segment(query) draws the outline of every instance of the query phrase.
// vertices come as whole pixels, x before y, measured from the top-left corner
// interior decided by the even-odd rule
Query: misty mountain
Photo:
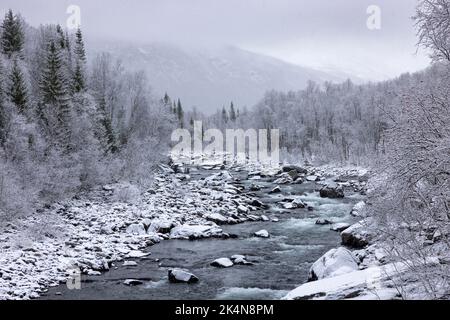
[[[113,57],[121,59],[124,66],[128,69],[145,71],[156,94],[162,96],[166,92],[173,98],[180,98],[184,107],[189,108],[195,106],[201,111],[210,113],[224,105],[228,106],[232,100],[237,106],[254,106],[267,90],[299,90],[305,88],[309,79],[320,83],[327,80],[332,81],[341,81],[346,78],[341,74],[329,74],[316,70],[291,64],[271,57],[251,52],[234,47],[224,47],[220,49],[211,49],[205,50],[180,48],[174,45],[155,43],[148,45],[129,45],[118,43],[95,42],[88,46],[91,58],[103,51],[111,53]]]

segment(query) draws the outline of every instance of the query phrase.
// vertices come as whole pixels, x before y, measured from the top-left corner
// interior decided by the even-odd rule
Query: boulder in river
[[[358,270],[358,261],[354,256],[348,249],[341,247],[336,249],[332,249],[326,253],[314,263],[310,270],[308,281],[313,281],[336,276],[351,272]]]
[[[289,174],[283,173],[279,176],[280,177],[273,182],[276,184],[289,184],[293,182],[294,181],[292,177]]]
[[[289,199],[289,201],[283,204],[283,208],[288,209],[292,209],[305,208],[305,204],[299,199]]]
[[[253,265],[253,263],[248,261],[244,255],[233,255],[231,258],[231,259],[235,265]]]
[[[256,199],[254,199],[250,204],[251,206],[258,207],[258,208],[265,207],[265,206],[260,200]]]
[[[123,264],[124,268],[125,267],[137,266],[137,263],[134,261],[125,261]]]
[[[252,184],[249,189],[249,190],[253,192],[260,191],[261,189],[262,188],[258,185],[254,184]]]
[[[291,180],[296,180],[298,178],[299,172],[296,170],[292,170],[288,172],[288,175],[293,179]]]
[[[269,238],[270,236],[268,232],[268,231],[263,229],[263,230],[258,231],[253,234],[257,237],[265,238]]]
[[[175,283],[195,283],[199,281],[198,277],[197,277],[193,274],[181,269],[170,269],[168,272],[168,277],[170,282]]]
[[[222,268],[228,268],[233,266],[234,265],[232,261],[228,258],[221,258],[214,260],[211,264],[211,266]]]
[[[346,223],[336,223],[335,225],[334,223],[330,229],[331,230],[339,232],[341,232],[350,227],[350,224]]]
[[[278,186],[276,186],[276,187],[272,189],[269,193],[270,194],[281,193],[281,188]]]
[[[284,172],[288,172],[295,171],[299,174],[306,174],[307,172],[307,170],[299,166],[293,165],[286,165],[282,167],[282,171]]]
[[[134,286],[143,284],[143,281],[136,279],[126,279],[124,282],[125,285],[130,286]]]
[[[319,177],[318,179],[318,176],[314,175],[309,175],[311,176],[307,176],[306,179],[306,180],[310,182],[314,182],[318,181]]]
[[[342,187],[335,183],[330,183],[332,184],[325,185],[320,191],[320,197],[325,198],[344,198],[344,191]]]
[[[328,225],[333,223],[333,222],[327,219],[322,218],[318,218],[320,219],[316,220],[315,224],[318,225]]]

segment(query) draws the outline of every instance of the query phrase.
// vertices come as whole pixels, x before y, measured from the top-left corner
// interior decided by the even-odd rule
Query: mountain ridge
[[[232,100],[237,107],[251,107],[261,99],[266,91],[271,90],[296,91],[305,88],[309,80],[321,83],[325,81],[344,81],[344,77],[309,68],[296,65],[268,56],[231,46],[225,46],[212,49],[202,49],[182,48],[171,44],[158,42],[144,45],[140,45],[112,42],[97,42],[88,44],[92,57],[101,52],[109,52],[115,59],[120,59],[126,68],[135,71],[144,70],[156,95],[162,96],[166,92],[174,98],[180,98],[184,107],[189,109],[195,107],[199,110],[206,113],[212,113],[223,106],[228,106]]]

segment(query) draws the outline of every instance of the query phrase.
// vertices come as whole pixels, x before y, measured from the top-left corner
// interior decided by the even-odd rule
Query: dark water
[[[246,173],[238,173],[242,184],[248,187],[252,182],[265,187],[255,195],[264,203],[271,204],[271,208],[264,212],[269,218],[277,217],[280,222],[250,222],[238,225],[222,226],[225,232],[237,234],[240,238],[227,240],[209,239],[194,241],[168,240],[149,248],[151,255],[145,259],[137,259],[138,267],[123,267],[121,262],[116,263],[118,269],[109,271],[101,276],[83,276],[82,290],[68,290],[65,285],[51,289],[42,299],[278,299],[297,286],[305,282],[311,264],[327,251],[339,245],[340,237],[338,233],[331,231],[329,225],[321,226],[314,224],[318,217],[326,218],[336,222],[354,222],[349,213],[354,203],[360,200],[361,196],[346,191],[346,199],[321,199],[315,190],[317,185],[313,183],[281,186],[283,195],[269,195],[268,191],[274,187],[269,179],[254,181],[246,180]],[[171,284],[167,278],[167,270],[172,267],[186,268],[201,280],[196,284]],[[212,267],[210,263],[217,258],[230,257],[236,254],[246,255],[249,261],[254,262],[253,266],[242,266],[238,265],[224,269]],[[313,212],[303,208],[289,211],[280,209],[276,203],[278,198],[286,195],[297,196],[314,208]],[[268,239],[255,238],[251,234],[262,229],[267,229],[272,237]],[[135,279],[143,279],[144,284],[131,287],[124,285],[123,281],[130,278]],[[213,171],[192,173],[193,180],[209,175]]]

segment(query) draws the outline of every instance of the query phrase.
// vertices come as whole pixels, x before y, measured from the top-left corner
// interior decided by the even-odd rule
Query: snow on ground
[[[395,286],[395,282],[390,280],[399,275],[407,271],[410,264],[405,262],[388,263],[382,266],[375,266],[341,275],[306,283],[289,292],[283,299],[288,300],[294,300],[311,299],[315,300],[356,299],[376,299],[387,300],[394,299],[399,297],[399,292]],[[430,258],[428,263],[433,264],[438,263],[436,259]]]

